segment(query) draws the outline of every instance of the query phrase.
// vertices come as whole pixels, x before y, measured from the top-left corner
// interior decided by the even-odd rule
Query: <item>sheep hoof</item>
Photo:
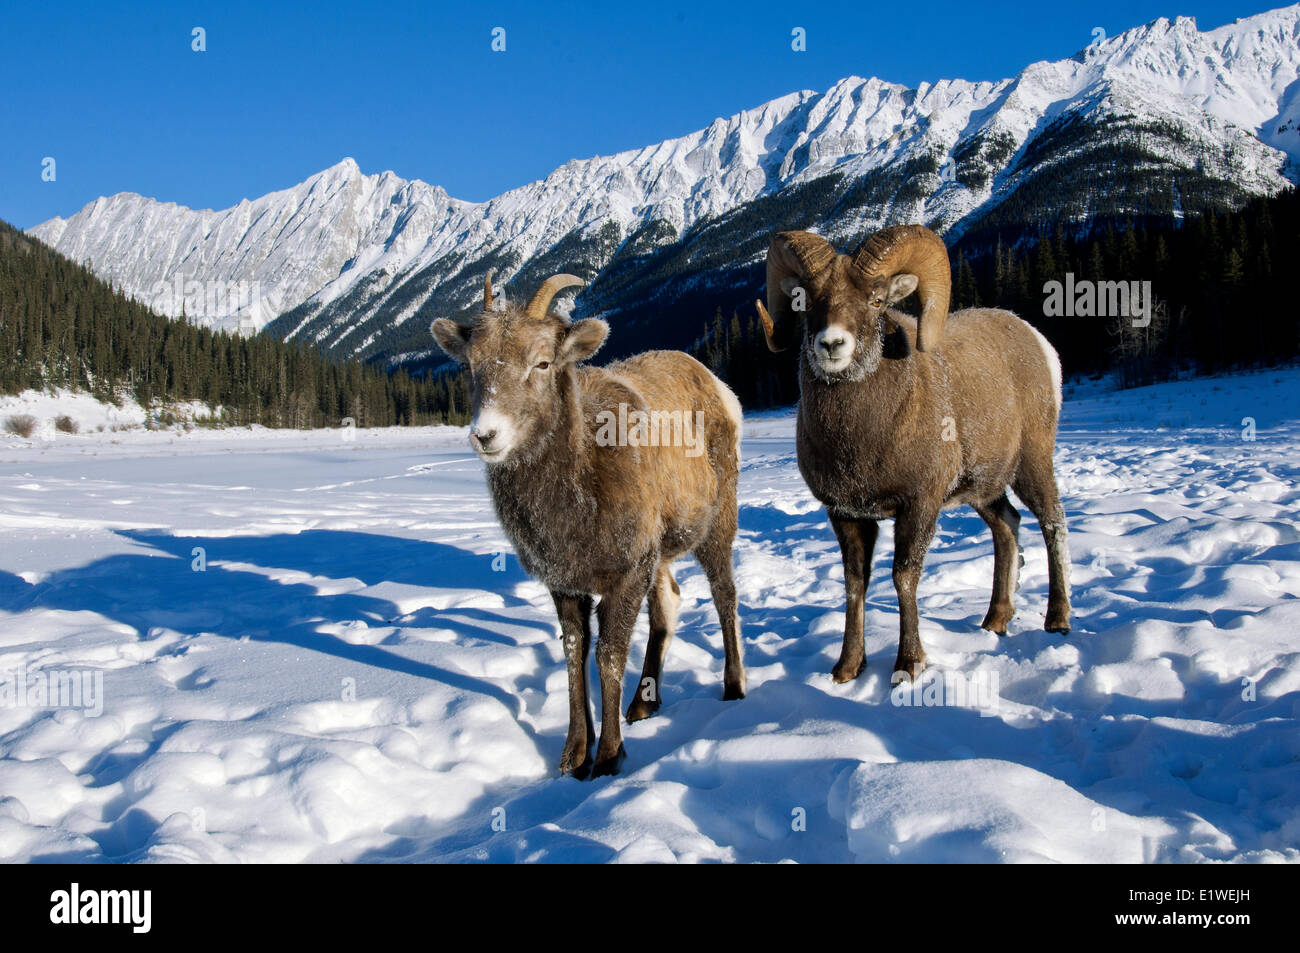
[[[1070,632],[1069,610],[1055,610],[1049,607],[1044,627],[1046,632],[1065,635]]]
[[[621,743],[618,750],[613,757],[597,761],[591,774],[591,778],[618,775],[626,758],[625,748]]]
[[[981,628],[999,635],[1006,635],[1008,624],[1014,616],[1014,609],[1010,606],[990,607],[981,624]]]
[[[843,684],[857,679],[867,667],[865,659],[852,663],[847,663],[842,660],[835,665],[831,674],[834,683]]]
[[[745,697],[746,691],[743,685],[724,685],[723,700],[726,701],[739,700]]]
[[[891,686],[899,685],[904,680],[916,682],[920,677],[926,666],[924,657],[916,660],[905,660],[900,658],[896,663],[894,671],[891,677]]]
[[[585,780],[591,772],[592,766],[589,747],[585,746],[567,745],[562,756],[559,767],[561,774],[569,774],[579,780]]]
[[[626,715],[627,722],[631,723],[651,717],[659,710],[661,703],[657,698],[653,701],[646,701],[638,695],[629,706]]]

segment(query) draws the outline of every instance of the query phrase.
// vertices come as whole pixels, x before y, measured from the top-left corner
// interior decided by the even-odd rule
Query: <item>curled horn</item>
[[[902,273],[914,274],[918,280],[916,292],[922,305],[918,322],[917,347],[919,351],[934,351],[941,342],[950,302],[951,274],[947,250],[941,239],[932,230],[920,225],[902,225],[881,230],[865,241],[853,256],[852,263],[866,278],[887,277]]]
[[[530,301],[525,310],[526,316],[535,319],[545,318],[553,299],[557,293],[567,288],[586,284],[583,280],[575,276],[567,274],[559,274],[548,278],[540,287]]]
[[[493,298],[492,273],[489,269],[485,278],[484,289],[483,312],[490,312],[493,308]]]
[[[774,352],[782,351],[789,347],[794,338],[798,316],[792,307],[791,299],[782,286],[784,280],[792,277],[805,285],[815,282],[836,257],[836,250],[822,237],[806,231],[780,232],[772,238],[766,264],[767,290],[767,308],[760,301],[756,303],[769,349]],[[807,295],[811,296],[811,289],[806,288]]]

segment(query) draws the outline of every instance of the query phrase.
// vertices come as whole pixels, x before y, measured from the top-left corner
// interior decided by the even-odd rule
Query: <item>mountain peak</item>
[[[350,179],[364,176],[358,164],[352,157],[345,157],[338,162],[317,174],[318,177]]]

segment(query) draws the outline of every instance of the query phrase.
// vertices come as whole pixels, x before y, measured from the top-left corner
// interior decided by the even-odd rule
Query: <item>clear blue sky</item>
[[[221,208],[293,184],[349,155],[368,173],[386,170],[444,186],[455,197],[479,201],[540,177],[569,159],[621,151],[693,131],[715,119],[798,89],[823,90],[845,75],[875,76],[910,85],[942,78],[1000,79],[1036,60],[1064,58],[1090,43],[1095,26],[1111,35],[1160,16],[1192,15],[1203,30],[1283,4],[1273,0],[1105,0],[1097,3],[1009,4],[997,0],[917,3],[656,3],[312,3],[26,3],[6,0],[0,18],[0,60],[4,65],[0,159],[0,217],[24,228],[75,211],[97,196],[126,190],[195,207]],[[46,155],[57,159],[55,183],[41,181],[41,162]],[[791,51],[791,29],[807,30],[807,52]],[[205,28],[207,52],[191,51],[191,29]],[[506,52],[491,51],[491,29],[506,28]]]

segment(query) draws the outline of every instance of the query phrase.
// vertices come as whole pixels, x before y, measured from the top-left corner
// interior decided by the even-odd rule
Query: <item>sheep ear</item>
[[[887,294],[887,304],[893,304],[903,300],[915,291],[919,282],[918,275],[902,273],[891,278]]]
[[[567,327],[557,355],[557,361],[564,364],[581,362],[593,356],[603,344],[609,332],[609,325],[601,319],[584,319]]]
[[[467,349],[469,334],[469,329],[464,327],[449,319],[441,318],[434,321],[431,326],[431,331],[439,346],[451,357],[460,364],[465,364],[467,360]]]

